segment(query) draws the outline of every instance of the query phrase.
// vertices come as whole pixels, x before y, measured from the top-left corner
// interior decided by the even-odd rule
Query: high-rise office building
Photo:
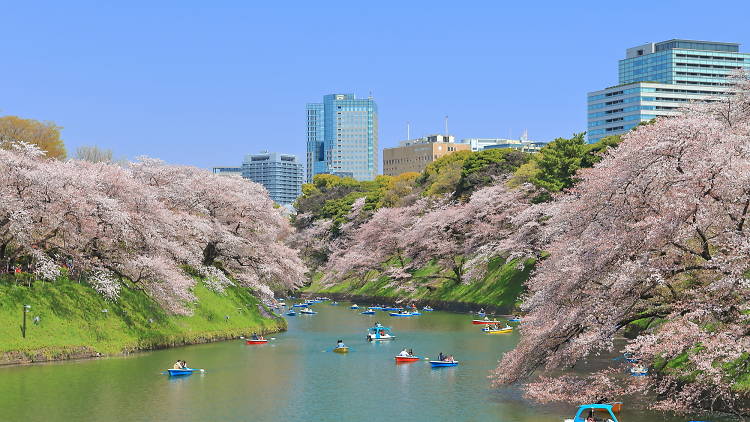
[[[606,136],[623,134],[640,123],[661,116],[672,116],[680,113],[680,108],[690,101],[716,101],[729,92],[728,77],[738,70],[750,71],[750,53],[739,53],[739,44],[718,42],[673,39],[657,43],[651,43],[626,49],[625,58],[619,61],[619,85],[588,93],[588,141],[592,143]]]
[[[302,165],[295,155],[264,151],[258,154],[247,155],[242,166],[242,176],[264,186],[273,200],[279,204],[286,205],[292,204],[301,193],[301,187],[303,180],[303,172]]]
[[[378,136],[377,105],[371,97],[366,99],[356,99],[353,94],[332,94],[323,96],[323,103],[307,103],[307,183],[312,182],[315,174],[329,174],[352,177],[358,180],[373,180],[378,172]]]

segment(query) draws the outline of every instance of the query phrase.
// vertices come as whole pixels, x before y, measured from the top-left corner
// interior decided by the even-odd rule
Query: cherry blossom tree
[[[206,171],[184,166],[171,166],[157,160],[144,158],[126,168],[117,165],[73,160],[66,162],[46,159],[38,148],[17,143],[0,149],[0,192],[4,200],[0,202],[0,260],[8,266],[25,262],[42,279],[52,280],[58,277],[61,265],[89,279],[93,287],[110,299],[116,299],[123,284],[146,291],[171,311],[185,312],[185,303],[195,299],[190,291],[194,283],[192,271],[204,276],[209,286],[220,291],[234,280],[263,294],[271,294],[272,290],[301,284],[304,267],[296,252],[284,243],[292,229],[260,186],[242,179],[217,177]]]
[[[598,373],[586,378],[588,394],[610,398],[624,392],[617,387],[625,383],[630,391],[653,391],[659,399],[654,407],[670,410],[684,410],[698,407],[746,413],[746,392],[739,390],[735,382],[750,373],[747,323],[750,286],[747,276],[749,239],[746,221],[750,207],[750,84],[745,78],[739,82],[734,96],[714,103],[691,105],[680,117],[664,118],[630,132],[617,149],[610,150],[599,165],[580,173],[581,182],[544,211],[548,219],[541,237],[549,242],[544,248],[549,254],[529,281],[523,308],[529,312],[521,327],[522,339],[516,349],[506,354],[492,378],[499,385],[525,380],[534,373],[572,366],[589,356],[616,350],[613,339],[624,326],[638,320],[653,324],[652,328],[636,337],[625,349],[656,371],[653,376],[605,381],[612,373]],[[546,378],[530,386],[529,395],[546,400],[571,400],[581,393],[581,378],[567,375],[554,381]]]

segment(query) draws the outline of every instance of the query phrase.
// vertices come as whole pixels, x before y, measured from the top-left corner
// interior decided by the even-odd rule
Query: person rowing
[[[336,348],[344,348],[346,347],[344,343],[343,344],[343,340],[339,339],[337,342],[337,344]]]
[[[173,369],[178,370],[180,369],[183,369],[182,362],[181,360],[177,360],[173,366],[172,370]]]
[[[400,352],[398,356],[401,357],[410,357],[411,355],[407,349],[405,348]]]

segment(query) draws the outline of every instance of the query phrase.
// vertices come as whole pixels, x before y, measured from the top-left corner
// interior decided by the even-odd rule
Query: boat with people
[[[419,361],[421,358],[418,356],[413,355],[413,350],[404,348],[399,354],[394,357],[396,363],[407,363]]]
[[[494,324],[499,324],[503,321],[495,320],[491,320],[486,317],[485,318],[480,320],[478,319],[472,320],[472,324],[477,325],[485,324],[489,325]]]
[[[250,338],[246,339],[246,344],[253,345],[265,344],[269,341],[262,335],[259,335],[255,333],[253,333]]]
[[[481,330],[486,333],[489,334],[494,334],[509,333],[513,331],[513,327],[507,325],[504,327],[502,327],[491,325],[490,326],[482,328]]]
[[[177,360],[173,366],[173,367],[166,370],[169,376],[180,376],[191,375],[195,372],[205,372],[204,369],[197,369],[188,367],[186,361],[182,360]]]
[[[366,315],[374,315],[376,313],[375,311],[371,309],[364,310],[366,311],[361,312],[361,314]]]
[[[318,313],[310,308],[304,308],[299,311],[302,314],[304,314],[313,315]]]
[[[355,310],[359,308],[360,307],[356,304],[354,304],[350,306],[350,310],[351,309]]]
[[[424,306],[422,310],[425,311],[429,312],[430,311],[434,311],[434,309],[432,307],[428,306]]]
[[[513,317],[506,319],[510,322],[521,322],[522,318],[519,316],[513,316]]]
[[[398,312],[393,312],[389,313],[390,316],[401,317],[410,317],[415,315],[411,312],[404,310],[402,310]]]
[[[404,309],[401,307],[383,307],[382,310],[387,311],[400,311]]]
[[[385,309],[381,306],[369,306],[368,309],[377,310],[382,310]]]
[[[340,304],[336,301],[334,301],[329,304],[329,305],[334,306],[336,306]]]
[[[294,309],[290,309],[286,314],[288,316],[296,316],[296,311],[295,313]]]
[[[449,367],[458,365],[458,361],[454,359],[453,355],[444,355],[441,351],[437,359],[438,360],[433,360],[429,361],[432,367]]]
[[[307,303],[297,303],[292,305],[293,307],[304,308],[309,306],[309,304]]]
[[[607,420],[613,422],[619,422],[615,414],[614,408],[618,403],[613,403],[611,404],[588,404],[579,406],[577,413],[573,419],[565,419],[564,422],[585,422],[593,420],[599,421],[600,420]],[[618,404],[621,408],[622,403]]]
[[[384,326],[378,322],[372,327],[368,328],[368,331],[366,339],[369,341],[374,341],[391,340],[397,338],[391,334],[389,327]]]
[[[333,350],[333,352],[338,353],[348,353],[349,351],[349,347],[344,344],[342,340],[338,340],[336,347]]]

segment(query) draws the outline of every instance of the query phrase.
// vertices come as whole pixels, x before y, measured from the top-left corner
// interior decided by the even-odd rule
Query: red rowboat
[[[416,356],[396,356],[395,358],[396,362],[412,362],[419,361],[420,359],[420,357]]]
[[[472,320],[472,324],[478,325],[483,324],[497,324],[501,323],[501,321],[493,320]]]
[[[259,339],[255,340],[249,339],[250,340],[246,340],[246,344],[253,345],[264,344],[268,342],[268,340],[266,339]]]

